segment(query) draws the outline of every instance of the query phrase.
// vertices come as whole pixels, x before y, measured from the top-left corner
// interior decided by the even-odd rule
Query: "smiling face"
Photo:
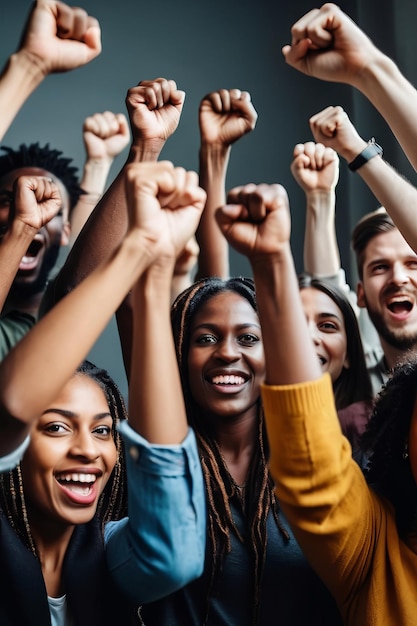
[[[30,295],[39,291],[43,291],[49,273],[56,261],[61,246],[68,244],[69,228],[69,197],[67,191],[62,183],[48,171],[39,168],[24,167],[12,171],[0,179],[0,227],[7,225],[11,198],[13,194],[13,187],[17,178],[21,176],[45,176],[53,179],[58,186],[62,200],[62,210],[42,228],[38,231],[21,262],[13,285],[14,289],[23,289]]]
[[[260,394],[260,385],[264,378],[265,366],[259,319],[257,314],[248,301],[240,295],[230,290],[211,297],[194,316],[190,330],[190,345],[188,355],[189,386],[194,400],[205,414],[212,417],[238,417],[252,413],[256,415],[258,401]]]
[[[358,306],[366,307],[370,317],[380,337],[383,348],[385,343],[399,350],[406,350],[417,345],[417,256],[396,228],[387,232],[373,237],[369,242],[364,253],[363,274],[363,279],[358,286]]]
[[[344,320],[342,312],[335,302],[326,293],[314,288],[309,287],[301,289],[300,294],[309,329],[323,372],[329,372],[333,383],[338,379],[342,372],[343,368],[348,368],[349,364],[347,356],[347,340]]]
[[[88,522],[95,514],[99,498],[112,471],[116,462],[116,448],[112,434],[113,428],[112,420],[104,393],[98,384],[86,375],[77,374],[67,384],[58,397],[44,413],[32,430],[31,441],[22,461],[22,472],[24,492],[31,525],[42,529],[47,525],[64,527]]]

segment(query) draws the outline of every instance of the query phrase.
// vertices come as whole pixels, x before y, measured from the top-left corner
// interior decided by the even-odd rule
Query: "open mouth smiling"
[[[31,243],[21,261],[19,268],[21,270],[33,269],[37,265],[40,254],[44,246],[43,240],[35,238]]]
[[[97,480],[98,476],[92,473],[63,473],[55,476],[58,483],[73,493],[83,496],[87,496],[91,494],[93,487]]]
[[[215,385],[241,385],[245,383],[247,379],[240,375],[227,374],[229,375],[217,375],[210,379],[210,382]]]
[[[394,299],[390,299],[387,303],[387,307],[389,311],[395,315],[406,315],[412,311],[414,304],[412,300],[406,297],[402,296]]]

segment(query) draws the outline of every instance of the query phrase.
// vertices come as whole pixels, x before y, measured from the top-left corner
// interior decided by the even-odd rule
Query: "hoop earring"
[[[408,442],[405,442],[403,451],[402,456],[402,457],[405,461],[409,456],[408,451]]]

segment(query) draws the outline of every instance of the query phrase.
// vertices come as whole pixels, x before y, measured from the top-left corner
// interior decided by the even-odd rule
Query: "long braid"
[[[200,279],[178,296],[172,307],[171,318],[189,423],[194,429],[197,437],[206,490],[208,507],[208,536],[212,559],[210,564],[206,600],[205,624],[207,620],[210,607],[210,598],[215,588],[217,577],[221,570],[224,558],[231,550],[231,533],[241,542],[244,542],[233,518],[230,500],[240,501],[248,519],[251,539],[249,544],[254,564],[254,603],[252,624],[258,624],[261,585],[266,556],[267,534],[266,520],[271,509],[277,526],[285,539],[289,541],[289,536],[280,519],[278,503],[275,496],[274,485],[268,469],[268,448],[262,410],[259,411],[257,446],[251,463],[246,489],[243,499],[238,487],[231,476],[217,443],[210,435],[189,390],[187,359],[189,347],[189,336],[192,318],[196,311],[213,296],[225,291],[235,292],[246,298],[256,311],[256,303],[254,283],[250,278],[233,278],[226,281],[216,278]]]

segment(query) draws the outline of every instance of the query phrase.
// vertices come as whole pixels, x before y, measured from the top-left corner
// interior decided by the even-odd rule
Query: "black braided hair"
[[[229,498],[236,496],[238,500],[241,496],[239,489],[229,472],[216,440],[211,435],[192,396],[188,382],[188,370],[187,359],[190,342],[190,332],[193,316],[212,297],[220,293],[229,291],[239,294],[249,302],[257,312],[255,289],[253,279],[238,277],[225,280],[214,277],[200,279],[179,295],[172,305],[171,316],[174,337],[187,411],[188,421],[195,431],[197,438],[205,482],[208,505],[208,531],[210,551],[212,558],[210,565],[205,621],[207,620],[210,602],[210,597],[214,590],[217,576],[221,569],[224,557],[231,549],[231,532],[241,541],[243,541],[233,519]],[[250,527],[251,540],[248,545],[252,553],[254,564],[254,593],[253,624],[257,624],[260,598],[260,591],[265,561],[267,539],[266,522],[269,511],[271,510],[279,530],[288,541],[289,536],[279,517],[279,507],[274,491],[274,485],[268,469],[269,450],[261,405],[259,401],[259,415],[257,445],[251,462],[243,504]]]

